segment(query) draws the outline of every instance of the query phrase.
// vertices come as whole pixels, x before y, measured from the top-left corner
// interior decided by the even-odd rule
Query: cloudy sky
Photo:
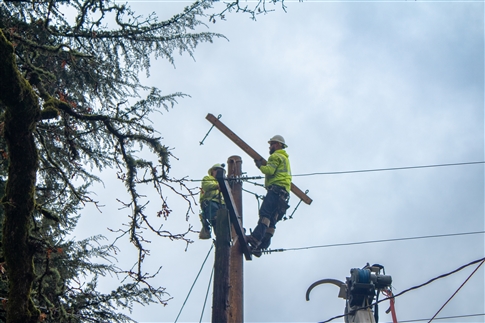
[[[153,117],[154,124],[178,160],[173,160],[171,176],[201,179],[212,164],[224,162],[232,155],[241,155],[243,172],[250,176],[261,175],[250,158],[215,128],[199,146],[211,125],[205,118],[207,114],[222,115],[221,121],[263,156],[268,156],[268,139],[275,134],[282,134],[287,142],[295,184],[313,199],[312,205],[301,204],[291,220],[279,222],[271,248],[293,249],[263,256],[244,263],[245,322],[321,322],[343,313],[344,300],[337,298],[338,289],[330,284],[314,288],[309,302],[305,301],[305,292],[312,283],[323,278],[345,279],[353,268],[361,268],[367,263],[384,265],[387,274],[392,276],[395,294],[422,283],[484,256],[484,234],[475,234],[438,238],[316,248],[310,247],[388,239],[484,231],[484,164],[388,171],[300,176],[307,174],[484,161],[484,3],[479,1],[307,1],[287,3],[287,13],[277,5],[274,12],[259,16],[256,22],[241,14],[229,14],[225,22],[208,23],[208,31],[223,33],[227,38],[197,47],[194,59],[186,55],[176,56],[175,67],[166,61],[155,61],[146,84],[158,86],[165,93],[182,92],[190,95],[169,111]],[[146,262],[146,270],[152,272],[163,266],[154,284],[164,286],[172,299],[167,306],[136,307],[131,317],[141,322],[174,322],[211,246],[211,242],[198,240],[194,232],[193,242],[185,252],[185,243],[152,239],[151,256]],[[396,311],[399,321],[430,319],[476,268],[472,267],[396,298]],[[98,197],[106,206],[101,213],[89,209],[85,211],[76,235],[79,239],[98,232],[110,237],[107,227],[116,228],[126,221],[127,210],[119,210],[115,198],[125,194],[113,174],[105,173],[105,186],[98,189]],[[438,317],[463,316],[485,313],[483,266],[440,313]],[[177,322],[198,322],[202,312],[214,257],[212,251]],[[198,213],[185,220],[186,204],[174,196],[169,201],[174,213],[163,225],[174,232],[185,230],[190,224],[199,229]],[[189,2],[129,2],[134,11],[146,14],[153,11],[166,20]],[[252,193],[243,193],[244,227],[253,228],[257,221],[257,201]],[[135,250],[127,242],[120,255],[120,264],[128,263]],[[484,322],[484,315],[444,320],[439,322]],[[392,322],[386,301],[380,307],[380,322]],[[264,188],[245,182],[244,189],[263,196]],[[203,322],[211,321],[211,291],[203,315]],[[154,212],[160,207],[160,201],[147,195]],[[102,282],[102,288],[113,287],[117,281]],[[298,203],[296,196],[292,195],[290,213]]]

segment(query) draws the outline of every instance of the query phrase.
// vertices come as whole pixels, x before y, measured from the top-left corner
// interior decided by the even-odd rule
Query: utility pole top
[[[234,227],[236,233],[241,242],[242,250],[245,256],[246,260],[252,260],[252,254],[247,244],[244,230],[239,219],[241,218],[236,207],[229,184],[226,178],[224,178],[224,170],[218,169],[216,176],[217,182],[218,180],[220,190],[223,195],[225,203],[230,215],[231,222]]]

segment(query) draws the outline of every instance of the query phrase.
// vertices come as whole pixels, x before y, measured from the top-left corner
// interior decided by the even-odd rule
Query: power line
[[[485,161],[477,161],[473,162],[454,163],[446,164],[423,165],[419,166],[407,166],[403,167],[385,168],[374,169],[358,170],[342,171],[330,172],[308,173],[307,174],[291,175],[294,177],[303,176],[326,175],[346,174],[353,173],[375,172],[384,171],[406,170],[411,169],[428,168],[439,167],[458,166],[478,164],[484,164]]]
[[[469,276],[460,286],[453,294],[442,306],[437,312],[428,322],[429,323],[438,315],[441,311],[451,300],[460,290],[478,270],[483,264],[485,262],[485,258],[484,260],[480,262],[480,263],[476,268]]]
[[[330,172],[318,172],[299,174],[293,174],[292,177],[301,177],[323,175],[332,175],[349,174],[356,173],[377,172],[386,171],[407,170],[412,169],[433,168],[440,167],[461,166],[468,165],[485,164],[485,161],[476,161],[472,162],[452,163],[442,164],[422,165],[385,168],[370,169],[358,170],[336,171]],[[237,179],[247,181],[251,179],[264,179],[264,176],[254,176],[250,177],[244,176]],[[201,180],[189,179],[189,181],[196,182],[203,181]],[[259,185],[261,184],[255,183],[251,183],[255,185]]]
[[[214,244],[211,244],[211,247],[206,257],[203,262],[199,271],[194,281],[182,306],[174,322],[175,323],[176,323],[189,297],[194,286],[197,281],[200,274],[213,248]]]
[[[485,313],[479,313],[481,314],[476,313],[478,314],[459,315],[454,316],[438,317],[433,320],[437,320],[448,319],[463,318],[472,317],[485,316]],[[416,322],[429,321],[429,319],[414,319],[412,320],[399,320],[399,323],[411,323]],[[393,323],[391,322],[385,322],[388,323]]]
[[[478,231],[474,232],[457,233],[447,234],[434,235],[411,237],[397,238],[377,240],[364,241],[356,242],[342,243],[323,245],[304,247],[294,248],[268,249],[265,253],[279,252],[288,251],[294,251],[310,249],[321,248],[334,247],[354,245],[366,244],[388,242],[414,240],[423,239],[436,238],[468,235],[483,234],[485,231]]]
[[[422,284],[412,287],[392,296],[394,298],[398,297],[408,292],[425,286],[439,279],[444,278],[460,271],[467,267],[483,261],[485,260],[485,258],[481,258],[481,259],[476,260],[462,266],[450,272],[441,275],[431,279],[428,281]],[[391,297],[378,301],[381,302],[389,299]]]
[[[210,277],[209,282],[206,293],[202,310],[200,318],[199,323],[203,322],[202,321],[203,316],[206,305],[207,299],[209,294],[210,288],[211,285],[214,272],[214,266],[213,266]]]

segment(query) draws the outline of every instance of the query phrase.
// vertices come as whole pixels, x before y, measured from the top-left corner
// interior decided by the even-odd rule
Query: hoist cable
[[[211,244],[211,247],[206,257],[203,262],[199,271],[190,289],[177,316],[174,322],[175,323],[176,323],[187,301],[195,284],[196,283],[201,272],[213,248],[214,244]]]
[[[451,300],[460,290],[468,281],[476,272],[483,264],[485,262],[485,258],[475,269],[468,277],[453,294],[443,305],[437,312],[428,322],[429,323],[432,321]]]
[[[214,272],[214,266],[213,266],[210,277],[209,282],[206,293],[202,310],[199,322],[200,323],[202,322],[202,320],[205,308],[208,296],[210,289],[211,284]]]

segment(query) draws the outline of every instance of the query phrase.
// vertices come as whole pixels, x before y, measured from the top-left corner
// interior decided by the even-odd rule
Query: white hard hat
[[[268,143],[274,142],[278,142],[282,144],[284,146],[282,147],[287,147],[287,146],[284,139],[281,135],[276,135],[269,139]]]
[[[219,169],[223,169],[224,171],[225,164],[221,164],[217,163],[218,164],[214,164],[208,171],[208,174],[212,176],[212,172],[215,170]]]
[[[212,169],[210,170],[219,168],[224,169],[225,165],[226,164],[222,164],[216,163],[218,164],[214,164],[211,168]]]

